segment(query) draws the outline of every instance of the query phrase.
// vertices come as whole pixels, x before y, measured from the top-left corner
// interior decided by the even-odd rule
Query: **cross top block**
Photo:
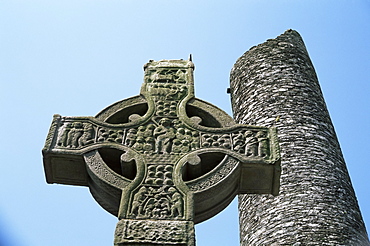
[[[43,151],[44,165],[47,183],[53,183],[88,186],[94,198],[105,210],[119,218],[115,235],[115,245],[127,245],[145,243],[145,245],[194,245],[194,225],[215,215],[227,206],[237,194],[278,194],[280,173],[280,157],[275,128],[270,128],[236,124],[230,116],[213,105],[196,98],[194,94],[193,64],[191,60],[163,60],[148,62],[144,67],[144,82],[141,88],[140,95],[117,102],[103,110],[94,117],[63,117],[55,114]]]

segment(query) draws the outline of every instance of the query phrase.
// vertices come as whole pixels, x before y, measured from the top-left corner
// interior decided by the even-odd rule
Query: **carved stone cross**
[[[114,245],[195,245],[194,232],[194,223],[199,223],[215,215],[227,206],[237,194],[254,193],[278,195],[280,171],[280,158],[275,129],[255,126],[235,124],[231,117],[213,105],[195,98],[193,76],[194,65],[191,60],[150,61],[144,67],[145,75],[140,95],[117,102],[103,110],[94,117],[62,117],[55,114],[43,151],[44,165],[47,182],[63,184],[88,186],[94,198],[105,210],[118,217],[119,221],[116,228]]]

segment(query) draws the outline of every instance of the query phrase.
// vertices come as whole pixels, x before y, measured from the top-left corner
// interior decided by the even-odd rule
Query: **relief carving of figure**
[[[87,123],[84,123],[83,126],[83,133],[81,137],[78,141],[79,146],[84,146],[90,144],[94,142],[94,129],[92,125]]]
[[[155,125],[154,124],[150,124],[148,125],[147,125],[143,134],[144,137],[146,138],[151,137],[153,136],[153,132],[155,128]]]
[[[233,136],[233,150],[239,153],[243,154],[245,150],[245,142],[244,135],[242,131],[239,131],[238,133]]]
[[[138,216],[143,215],[143,213],[144,203],[147,198],[147,188],[145,187],[141,187],[138,192],[139,193],[136,193],[133,200],[132,205],[131,213],[134,215]]]
[[[166,197],[162,197],[158,199],[157,206],[160,210],[159,215],[160,218],[167,218],[169,214],[170,207],[170,203],[168,199]]]
[[[63,147],[67,147],[68,139],[68,135],[70,131],[73,127],[73,123],[67,123],[64,128],[60,133],[58,137],[58,145]]]
[[[160,188],[142,186],[139,190],[134,196],[131,209],[131,216],[138,218],[157,218],[162,219],[183,217],[184,213],[184,204],[182,195],[172,186],[167,186],[167,185]],[[171,177],[171,174],[166,174],[169,181]]]
[[[167,191],[169,191],[171,198],[171,217],[175,218],[178,217],[182,217],[183,215],[183,202],[181,194],[174,188],[172,187]]]
[[[256,137],[255,137],[253,132],[251,131],[247,131],[244,133],[245,139],[245,154],[248,156],[257,156],[258,152],[257,145],[258,145],[258,141]]]
[[[79,147],[78,141],[79,139],[82,135],[84,131],[83,128],[83,124],[80,122],[77,122],[73,123],[73,128],[69,131],[68,136],[67,146],[70,147],[75,148]]]
[[[155,152],[159,154],[168,153],[170,153],[171,149],[171,143],[173,138],[175,138],[175,132],[173,128],[171,126],[171,121],[167,118],[163,118],[159,121],[159,125],[155,128],[153,133],[156,140],[155,141]]]
[[[260,131],[256,134],[256,138],[258,139],[258,156],[263,157],[267,157],[269,154],[269,148],[268,139],[266,133],[262,131]]]

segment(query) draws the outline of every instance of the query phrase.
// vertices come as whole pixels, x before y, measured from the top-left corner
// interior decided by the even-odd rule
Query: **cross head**
[[[63,117],[59,115],[54,116],[43,151],[44,168],[47,182],[74,185],[88,186],[93,197],[105,210],[118,217],[114,245],[195,245],[194,224],[201,222],[213,216],[226,207],[237,194],[253,193],[278,195],[280,171],[280,157],[275,128],[235,124],[231,117],[213,105],[196,98],[194,94],[193,64],[191,60],[168,60],[154,61],[150,60],[144,67],[144,82],[141,88],[140,95],[114,103],[93,117]]]

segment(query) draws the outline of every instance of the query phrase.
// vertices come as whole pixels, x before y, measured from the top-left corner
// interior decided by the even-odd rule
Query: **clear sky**
[[[278,1],[256,0],[201,1],[159,0],[65,0],[61,1],[37,0],[0,0],[0,103],[1,130],[0,147],[1,151],[0,194],[0,246],[19,246],[112,245],[113,235],[117,219],[99,207],[86,188],[61,185],[47,185],[44,176],[41,152],[53,115],[57,113],[66,116],[91,116],[112,103],[138,94],[143,80],[143,65],[150,59],[187,59],[191,52],[195,66],[195,90],[197,97],[212,103],[231,114],[230,99],[225,89],[229,86],[229,73],[236,59],[251,47],[279,35],[288,29],[295,29],[302,35],[318,76],[344,155],[365,222],[370,228],[370,165],[368,156],[370,152],[369,50],[370,30],[370,0],[284,0]],[[237,206],[235,200],[225,211],[208,221],[196,226],[197,246],[211,246],[239,245]]]

